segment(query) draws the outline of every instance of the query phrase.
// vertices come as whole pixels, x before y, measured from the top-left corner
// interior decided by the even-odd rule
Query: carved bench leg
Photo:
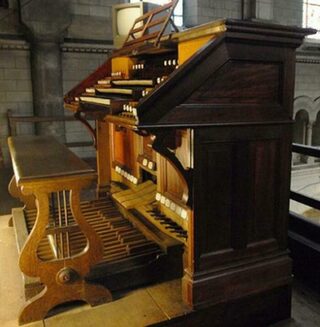
[[[13,176],[10,181],[10,182],[8,186],[8,191],[9,193],[12,197],[20,199],[24,204],[26,209],[34,209],[36,208],[35,197],[32,195],[24,195],[21,191],[16,182],[15,176]]]
[[[82,279],[77,281],[70,281],[59,285],[59,282],[58,282],[47,287],[39,294],[27,302],[21,311],[19,317],[19,323],[20,325],[36,321],[41,320],[45,317],[51,309],[60,304],[72,301],[80,300],[84,301],[93,306],[108,302],[112,300],[112,297],[110,292],[102,286],[93,284],[89,284]]]
[[[57,200],[59,212],[59,226],[49,228],[49,199],[50,193],[44,188],[22,189],[24,193],[32,193],[36,195],[37,211],[37,217],[33,228],[21,252],[19,263],[22,271],[27,275],[33,277],[40,277],[41,282],[45,285],[45,289],[39,294],[28,301],[22,310],[19,319],[19,324],[24,324],[43,319],[47,314],[49,310],[59,304],[76,300],[81,300],[87,302],[92,306],[111,301],[112,297],[110,291],[100,285],[88,283],[84,278],[89,272],[91,266],[102,259],[102,242],[94,230],[86,221],[81,212],[79,194],[81,188],[72,189],[72,185],[67,185],[66,189],[71,189],[69,201],[70,207],[67,204],[66,195],[65,191],[61,191],[63,195],[62,203],[60,203],[60,189],[57,193]],[[65,233],[59,240],[63,240],[68,245],[62,244],[57,258],[53,260],[45,261],[38,257],[37,249],[40,242],[48,232],[48,227],[54,235]],[[81,252],[73,255],[71,255],[69,240],[69,232],[71,227],[75,228],[75,224],[86,237],[88,243]],[[70,227],[68,220],[70,213],[69,208],[74,219]],[[60,223],[64,220],[64,224]]]

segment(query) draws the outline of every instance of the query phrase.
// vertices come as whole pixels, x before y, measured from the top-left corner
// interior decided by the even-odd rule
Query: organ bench
[[[85,163],[63,145],[58,143],[53,137],[47,136],[40,137],[34,136],[27,137],[12,137],[8,140],[14,171],[14,178],[9,187],[11,194],[20,194],[22,199],[27,198],[27,205],[29,209],[35,208],[36,214],[35,222],[31,232],[21,251],[19,263],[22,272],[33,277],[40,277],[40,281],[45,285],[44,290],[28,301],[22,310],[19,319],[20,324],[43,319],[49,310],[60,303],[77,300],[83,300],[92,305],[112,300],[111,292],[102,286],[89,283],[84,279],[91,267],[101,259],[103,254],[102,242],[92,227],[86,220],[80,208],[80,191],[95,179],[95,172]],[[78,251],[74,251],[71,245],[71,236],[80,232],[84,234],[87,241],[85,246]],[[41,243],[45,242],[49,238],[53,256],[50,256],[50,251],[41,251]],[[46,157],[42,157],[45,151]]]

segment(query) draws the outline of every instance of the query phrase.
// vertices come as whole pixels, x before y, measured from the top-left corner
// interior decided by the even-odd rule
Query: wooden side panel
[[[110,154],[109,131],[109,124],[103,121],[96,120],[97,132],[97,163],[98,179],[98,183],[97,187],[98,193],[103,193],[109,189],[110,183],[110,168],[111,170],[110,163]]]
[[[226,63],[196,91],[195,91],[185,103],[206,103],[215,104],[235,102],[239,103],[280,104],[281,100],[280,78],[282,74],[282,64],[275,62],[260,62],[235,60],[231,60]]]
[[[257,293],[276,287],[289,285],[291,277],[291,263],[286,251],[286,247],[289,193],[291,137],[291,124],[269,126],[233,126],[195,130],[194,136],[194,181],[193,216],[189,223],[188,253],[183,281],[183,298],[195,308]]]
[[[186,183],[182,179],[177,172],[176,168],[166,159],[162,156],[158,154],[158,191],[163,194],[166,194],[168,197],[178,201],[184,201],[183,196],[186,192]],[[179,146],[175,151],[176,156],[183,166],[185,168],[191,168],[191,141],[190,130],[185,129],[177,131],[176,136],[176,140]]]
[[[253,191],[252,198],[254,205],[252,209],[252,220],[248,222],[248,243],[258,242],[264,239],[276,238],[275,220],[277,216],[278,208],[277,198],[279,198],[277,184],[281,178],[279,170],[280,145],[278,140],[261,140],[256,142],[251,142],[250,147],[250,152],[251,158]]]
[[[282,249],[286,232],[285,227],[287,217],[283,214],[287,207],[288,195],[281,192],[288,187],[288,167],[281,162],[288,163],[289,154],[288,129],[284,127],[239,128],[214,129],[210,134],[204,132],[196,151],[195,174],[196,181],[194,193],[196,197],[193,226],[191,227],[195,232],[195,237],[190,246],[195,247],[196,257],[196,269],[205,270],[216,265],[256,256]]]
[[[193,55],[202,47],[207,43],[213,38],[212,35],[208,35],[210,36],[203,36],[195,39],[183,41],[178,44],[178,55],[179,65],[183,64],[186,61]]]
[[[142,137],[143,139],[143,147],[142,152],[143,156],[151,160],[155,160],[155,154],[152,148],[152,136],[150,135],[148,136]]]
[[[129,78],[131,70],[132,70],[133,63],[134,63],[132,59],[128,57],[114,57],[116,58],[112,58],[111,67],[112,73],[121,73],[123,78]]]
[[[112,158],[113,162],[123,166],[131,172],[134,172],[136,169],[137,153],[136,155],[135,137],[134,132],[128,129],[116,126],[113,125],[112,134],[113,141]]]
[[[159,177],[158,190],[160,193],[165,194],[170,198],[174,199],[181,200],[183,196],[183,184],[178,174],[175,169],[170,162],[163,157],[159,155],[158,174]]]

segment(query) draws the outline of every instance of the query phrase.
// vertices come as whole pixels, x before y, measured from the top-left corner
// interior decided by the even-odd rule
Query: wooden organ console
[[[267,324],[290,316],[291,302],[291,264],[287,249],[287,230],[290,172],[292,114],[295,61],[295,50],[311,30],[255,22],[232,20],[220,20],[183,31],[164,34],[169,18],[152,23],[152,12],[137,21],[148,22],[140,27],[133,27],[124,46],[118,50],[100,67],[65,96],[65,107],[84,123],[94,138],[97,151],[98,199],[81,205],[87,216],[96,221],[96,229],[103,243],[103,260],[89,272],[88,279],[100,281],[110,290],[166,279],[182,277],[182,299],[195,313],[202,312],[206,318],[202,320],[195,314],[190,321],[223,324],[234,317],[232,327],[240,316],[244,325],[256,322]],[[115,231],[124,238],[117,246],[109,236],[106,221],[113,222],[116,216]],[[160,33],[145,34],[149,27],[161,24]],[[87,116],[96,119],[95,129],[86,120]],[[230,314],[228,318],[218,319],[227,307]]]

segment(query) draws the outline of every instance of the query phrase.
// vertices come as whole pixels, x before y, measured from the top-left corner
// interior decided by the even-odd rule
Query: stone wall
[[[73,88],[78,82],[82,80],[90,74],[107,59],[108,53],[106,49],[101,53],[87,52],[75,52],[71,47],[71,51],[63,52],[62,57],[63,79],[63,90],[64,94]],[[66,122],[65,126],[66,132],[66,142],[78,142],[90,140],[90,135],[84,126],[78,122]],[[94,156],[94,147],[81,147],[72,149],[78,155],[85,158]],[[101,52],[103,49],[99,48]],[[66,114],[70,114],[67,111]]]
[[[30,53],[27,47],[18,50],[0,49],[0,142],[6,164],[8,161],[8,155],[6,139],[8,135],[8,129],[6,115],[8,109],[10,109],[17,115],[32,115],[33,111],[32,96],[32,89],[30,71]],[[19,126],[18,130],[19,134],[29,134],[33,132],[33,128],[30,126]]]
[[[274,8],[273,13],[274,17],[273,19],[281,24],[288,25],[302,26],[302,16],[303,0],[289,0],[291,1],[283,0],[273,0],[274,4],[273,3]]]
[[[313,99],[319,98],[320,94],[320,62],[316,63],[301,62],[297,62],[296,67],[296,74],[295,93],[295,97],[303,96],[307,96]],[[320,60],[320,55],[319,58]]]
[[[186,26],[193,26],[211,21],[216,19],[223,18],[241,18],[241,1],[239,0],[202,0],[189,1],[185,0],[184,3],[184,18]]]
[[[10,41],[4,42],[2,39],[2,48],[0,43],[0,142],[4,157],[5,164],[9,164],[9,158],[7,148],[7,142],[8,130],[6,114],[8,109],[11,109],[14,115],[27,116],[33,115],[32,85],[31,81],[30,60],[30,48],[28,43],[24,41]],[[78,83],[91,73],[107,59],[109,52],[108,47],[93,47],[92,45],[84,47],[80,45],[68,46],[65,43],[62,49],[63,93],[66,93]],[[90,137],[87,131],[80,122],[66,122],[66,142],[90,141]],[[17,124],[17,131],[19,135],[34,134],[34,129],[32,124],[26,123]],[[94,151],[93,147],[72,148],[72,150],[82,157],[90,157],[94,156]]]
[[[63,87],[63,93],[65,93],[100,65],[106,58],[111,47],[112,39],[111,21],[112,17],[112,5],[124,2],[124,0],[70,0],[70,6],[71,22],[64,34],[64,42],[61,46],[62,57]],[[10,9],[0,9],[0,50],[0,143],[4,150],[4,154],[7,162],[8,155],[6,150],[7,124],[5,116],[7,109],[12,109],[15,115],[29,115],[33,113],[30,65],[30,45],[26,39],[24,27],[19,22],[17,8],[17,0],[10,0]],[[186,26],[192,26],[223,17],[241,18],[242,12],[241,0],[196,0],[192,1],[184,0],[184,17]],[[314,102],[320,97],[320,64],[319,45],[311,49],[303,50],[296,67],[296,98],[305,97]],[[296,25],[300,26],[302,22],[302,0],[257,0],[255,12],[257,18],[274,21],[284,24]],[[89,140],[90,138],[86,130],[76,123],[67,123],[66,128],[66,139],[70,142],[77,140]],[[93,156],[93,149],[84,148],[75,150],[82,156]],[[20,126],[19,133],[33,133],[32,126]],[[22,3],[31,2],[28,0]]]
[[[113,0],[70,0],[71,23],[64,35],[65,42],[61,44],[63,95],[91,73],[106,60],[112,46],[111,15],[111,5],[124,1]],[[31,66],[30,61],[31,53],[29,39],[25,34],[26,28],[19,23],[17,1],[11,0],[9,4],[9,9],[0,8],[0,138],[0,145],[2,149],[5,163],[9,165],[9,158],[7,146],[8,129],[6,116],[7,110],[11,109],[14,115],[26,116],[34,114],[33,97],[31,77]],[[80,122],[67,122],[65,128],[67,142],[89,141],[91,139],[89,134]],[[72,148],[77,154],[83,157],[93,157],[95,152],[93,147]],[[31,134],[35,133],[32,124],[17,124],[18,135]],[[21,1],[22,6],[28,5],[30,1]]]
[[[74,39],[74,38],[99,40],[103,41],[112,39],[112,26],[111,22],[112,18],[112,5],[125,2],[122,0],[70,0],[71,5],[72,23],[68,29],[66,37]]]

